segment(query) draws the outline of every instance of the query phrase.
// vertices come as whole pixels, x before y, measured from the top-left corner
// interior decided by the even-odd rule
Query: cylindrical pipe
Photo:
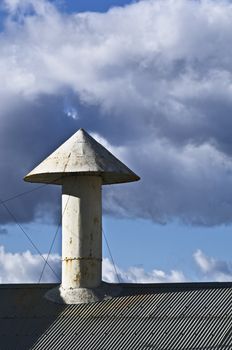
[[[62,285],[63,289],[84,288],[94,288],[100,285],[102,276],[102,211],[101,188],[102,180],[100,176],[78,176],[65,177],[62,188]]]

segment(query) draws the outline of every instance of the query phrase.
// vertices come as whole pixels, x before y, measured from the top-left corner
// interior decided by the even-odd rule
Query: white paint
[[[63,215],[62,222],[62,289],[77,288],[94,288],[100,285],[102,274],[101,268],[102,254],[102,224],[101,177],[97,176],[73,176],[64,178],[62,190],[62,211]]]
[[[98,175],[102,177],[102,184],[109,184],[135,181],[139,180],[139,177],[125,165],[94,139],[83,129],[80,129],[44,160],[25,177],[25,181],[34,182],[62,184],[65,177],[72,175],[73,176],[86,175]]]
[[[48,292],[46,297],[52,300],[69,304],[77,303],[98,301],[119,293],[118,287],[106,286],[102,281],[102,205],[101,186],[105,184],[120,183],[140,180],[139,177],[82,129],[80,129],[56,150],[34,169],[24,178],[26,181],[58,184],[62,185],[62,282],[60,287]]]

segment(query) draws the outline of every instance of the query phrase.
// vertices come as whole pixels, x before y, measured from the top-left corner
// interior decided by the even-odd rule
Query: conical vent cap
[[[83,129],[79,129],[78,131],[56,150],[27,175],[25,176],[24,180],[29,182],[42,183],[62,184],[62,179],[67,176],[90,175],[98,175],[102,177],[102,184],[110,184],[136,181],[141,179],[133,172],[94,139]]]

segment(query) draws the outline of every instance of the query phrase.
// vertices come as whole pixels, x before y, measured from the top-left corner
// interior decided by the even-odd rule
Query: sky
[[[93,1],[3,0],[0,4],[0,157],[0,200],[5,202],[0,207],[0,283],[37,282],[44,262],[24,233],[26,233],[45,258],[57,229],[60,215],[60,202],[61,192],[59,186],[44,186],[38,189],[36,185],[23,182],[24,176],[77,130],[82,127],[140,176],[141,181],[134,183],[103,187],[103,226],[121,282],[220,281],[231,280],[232,272],[231,244],[232,204],[232,117],[232,20],[232,5],[230,0],[189,0]],[[103,251],[103,278],[108,281],[116,281],[117,277],[105,241]],[[60,274],[61,232],[59,228],[48,263]],[[56,281],[48,266],[42,278],[43,282]],[[30,190],[34,191],[13,199],[17,195]]]

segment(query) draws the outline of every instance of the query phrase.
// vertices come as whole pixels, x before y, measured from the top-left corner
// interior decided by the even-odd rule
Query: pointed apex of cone
[[[29,182],[44,183],[62,184],[62,179],[67,176],[90,175],[102,176],[102,184],[108,184],[128,182],[136,181],[140,179],[138,176],[100,144],[88,134],[85,130],[81,128],[72,136],[49,156],[27,175],[25,176],[24,180]]]

